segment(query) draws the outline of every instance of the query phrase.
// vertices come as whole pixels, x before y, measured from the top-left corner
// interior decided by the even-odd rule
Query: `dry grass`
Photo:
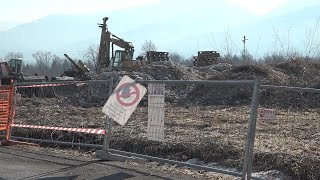
[[[240,169],[242,165],[244,154],[244,149],[250,108],[246,106],[233,107],[221,106],[191,107],[187,108],[168,105],[166,107],[165,120],[165,141],[162,143],[147,140],[147,107],[139,107],[134,113],[127,124],[123,127],[116,124],[113,129],[112,149],[113,148],[184,161],[193,158],[198,158],[206,162],[216,162],[220,164]],[[294,177],[299,177],[303,179],[320,179],[320,122],[319,117],[320,109],[313,109],[301,112],[282,110],[277,110],[277,119],[272,121],[266,121],[258,120],[256,133],[254,170],[257,171],[275,169],[281,170]],[[105,118],[101,111],[101,107],[89,108],[80,108],[64,103],[63,99],[56,99],[25,99],[19,103],[17,111],[16,122],[26,124],[47,125],[69,127],[88,127],[103,128],[104,124]]]

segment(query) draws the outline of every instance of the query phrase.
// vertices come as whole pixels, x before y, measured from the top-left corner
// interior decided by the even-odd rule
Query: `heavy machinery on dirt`
[[[217,51],[198,51],[198,56],[194,56],[193,65],[194,66],[203,66],[215,64],[218,62],[218,57],[219,59],[220,55]]]
[[[51,80],[54,81],[66,81],[81,80],[85,81],[86,80],[91,80],[92,78],[91,76],[87,74],[90,70],[81,60],[77,61],[79,62],[77,63],[71,58],[66,54],[63,55],[71,62],[72,66],[70,69],[65,70],[61,76],[59,77],[52,77]]]
[[[134,47],[132,43],[124,40],[113,34],[109,31],[106,23],[109,17],[105,17],[102,24],[98,24],[101,29],[102,27],[101,34],[100,45],[99,49],[97,66],[96,73],[98,74],[104,71],[121,70],[129,71],[137,68],[144,65],[146,63],[141,56],[139,56],[135,59],[133,59],[134,51]],[[122,50],[115,50],[114,52],[114,44],[118,47],[124,49]],[[110,56],[111,53],[111,58]]]
[[[1,85],[9,85],[13,82],[15,81],[18,82],[40,82],[47,81],[49,80],[47,76],[39,76],[36,74],[31,76],[29,75],[24,75],[22,71],[22,58],[15,58],[11,59],[7,62],[0,62],[0,67],[1,65],[0,71],[0,75]]]

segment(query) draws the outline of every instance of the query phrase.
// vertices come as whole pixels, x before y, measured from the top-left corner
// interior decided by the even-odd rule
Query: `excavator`
[[[7,62],[0,62],[0,84],[3,85],[10,85],[13,81],[20,82],[39,82],[48,81],[48,77],[46,76],[40,76],[36,74],[31,76],[25,75],[22,72],[22,58],[14,58],[12,59],[11,59]]]
[[[101,29],[101,34],[97,65],[96,72],[98,74],[104,71],[123,70],[130,71],[142,66],[146,63],[143,59],[143,57],[139,56],[134,61],[133,57],[134,51],[134,47],[131,42],[128,42],[111,33],[108,29],[108,27],[106,23],[109,17],[105,17],[102,24],[98,24]],[[124,50],[118,50],[114,51],[114,45],[123,49]],[[111,45],[111,49],[110,51],[110,47]],[[110,55],[111,53],[111,57],[110,59]]]

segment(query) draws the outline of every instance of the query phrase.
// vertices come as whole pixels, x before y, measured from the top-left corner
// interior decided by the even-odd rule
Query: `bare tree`
[[[8,52],[4,58],[6,61],[7,61],[14,58],[23,58],[23,54],[20,52]]]
[[[99,48],[98,45],[91,45],[84,51],[83,56],[84,59],[90,67],[91,68],[97,69],[98,57]]]
[[[49,75],[52,76],[60,76],[66,68],[63,63],[64,63],[64,60],[56,55],[54,54],[52,58],[52,62],[50,67],[50,71]]]
[[[291,38],[291,28],[289,28],[285,34],[281,34],[279,30],[274,28],[273,35],[273,46],[274,50],[273,54],[278,57],[284,59],[288,60],[300,57],[300,53],[294,48]]]
[[[193,64],[194,56],[192,56],[188,58],[181,62],[181,64],[185,65],[186,66],[193,66]]]
[[[221,42],[222,48],[224,51],[224,56],[227,58],[232,57],[233,50],[233,46],[234,42],[233,42],[229,28],[228,28],[226,32],[225,30],[225,33],[223,41]]]
[[[247,65],[250,64],[254,61],[253,57],[247,49],[245,50],[247,51],[242,50],[241,53],[241,61],[242,59],[241,64]]]
[[[320,16],[311,26],[306,29],[306,33],[304,43],[304,52],[306,59],[313,58],[320,56]]]
[[[26,76],[27,75],[35,74],[36,73],[36,69],[37,69],[36,65],[32,63],[23,63],[23,68],[22,66],[23,72]]]
[[[170,61],[172,61],[177,63],[181,63],[185,60],[184,59],[181,55],[176,52],[170,52],[172,53],[168,53],[170,54],[170,59],[169,57]]]
[[[209,42],[214,49],[219,51],[220,53],[223,57],[223,59],[227,60],[231,60],[233,56],[234,52],[233,52],[237,47],[235,43],[232,38],[231,33],[229,28],[226,30],[225,31],[223,37],[219,44],[219,46],[213,34],[211,34],[211,40],[209,40]]]
[[[155,44],[150,40],[146,40],[142,46],[141,51],[142,51],[142,55],[145,56],[146,54],[146,52],[151,51],[157,51],[157,48]]]
[[[38,70],[39,70],[41,75],[48,75],[49,71],[50,71],[50,67],[52,64],[52,62],[55,57],[55,55],[48,51],[42,52],[44,51],[39,51],[33,54],[32,53],[32,57],[36,60],[37,67],[38,65]]]

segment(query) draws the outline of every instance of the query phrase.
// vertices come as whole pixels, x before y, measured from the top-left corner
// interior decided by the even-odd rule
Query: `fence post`
[[[113,120],[107,116],[106,117],[106,121],[105,126],[106,134],[104,134],[103,143],[103,150],[105,151],[109,151],[111,139],[111,132]],[[111,75],[109,83],[108,93],[108,97],[110,97],[112,95],[113,85],[113,75]]]
[[[12,115],[13,115],[12,112],[14,111],[12,111],[14,103],[13,104],[14,99],[14,95],[13,90],[14,90],[14,86],[12,83],[10,86],[9,84],[8,100],[7,99],[8,103],[7,118],[8,118],[6,130],[6,141],[9,142],[11,138],[11,127],[10,125],[13,118]]]
[[[242,175],[242,180],[251,179],[252,167],[253,158],[254,152],[253,153],[254,147],[254,143],[256,127],[257,116],[259,104],[260,92],[260,88],[261,84],[260,79],[258,76],[255,81],[254,86],[252,100],[250,116],[248,126],[247,138],[245,150],[245,155],[243,168]]]
[[[11,99],[10,113],[9,120],[9,126],[8,139],[6,140],[10,141],[11,140],[11,136],[12,130],[11,124],[15,123],[14,122],[15,108],[17,99],[16,98],[16,83],[14,80],[11,86],[10,85],[10,89],[11,95],[10,93]]]

